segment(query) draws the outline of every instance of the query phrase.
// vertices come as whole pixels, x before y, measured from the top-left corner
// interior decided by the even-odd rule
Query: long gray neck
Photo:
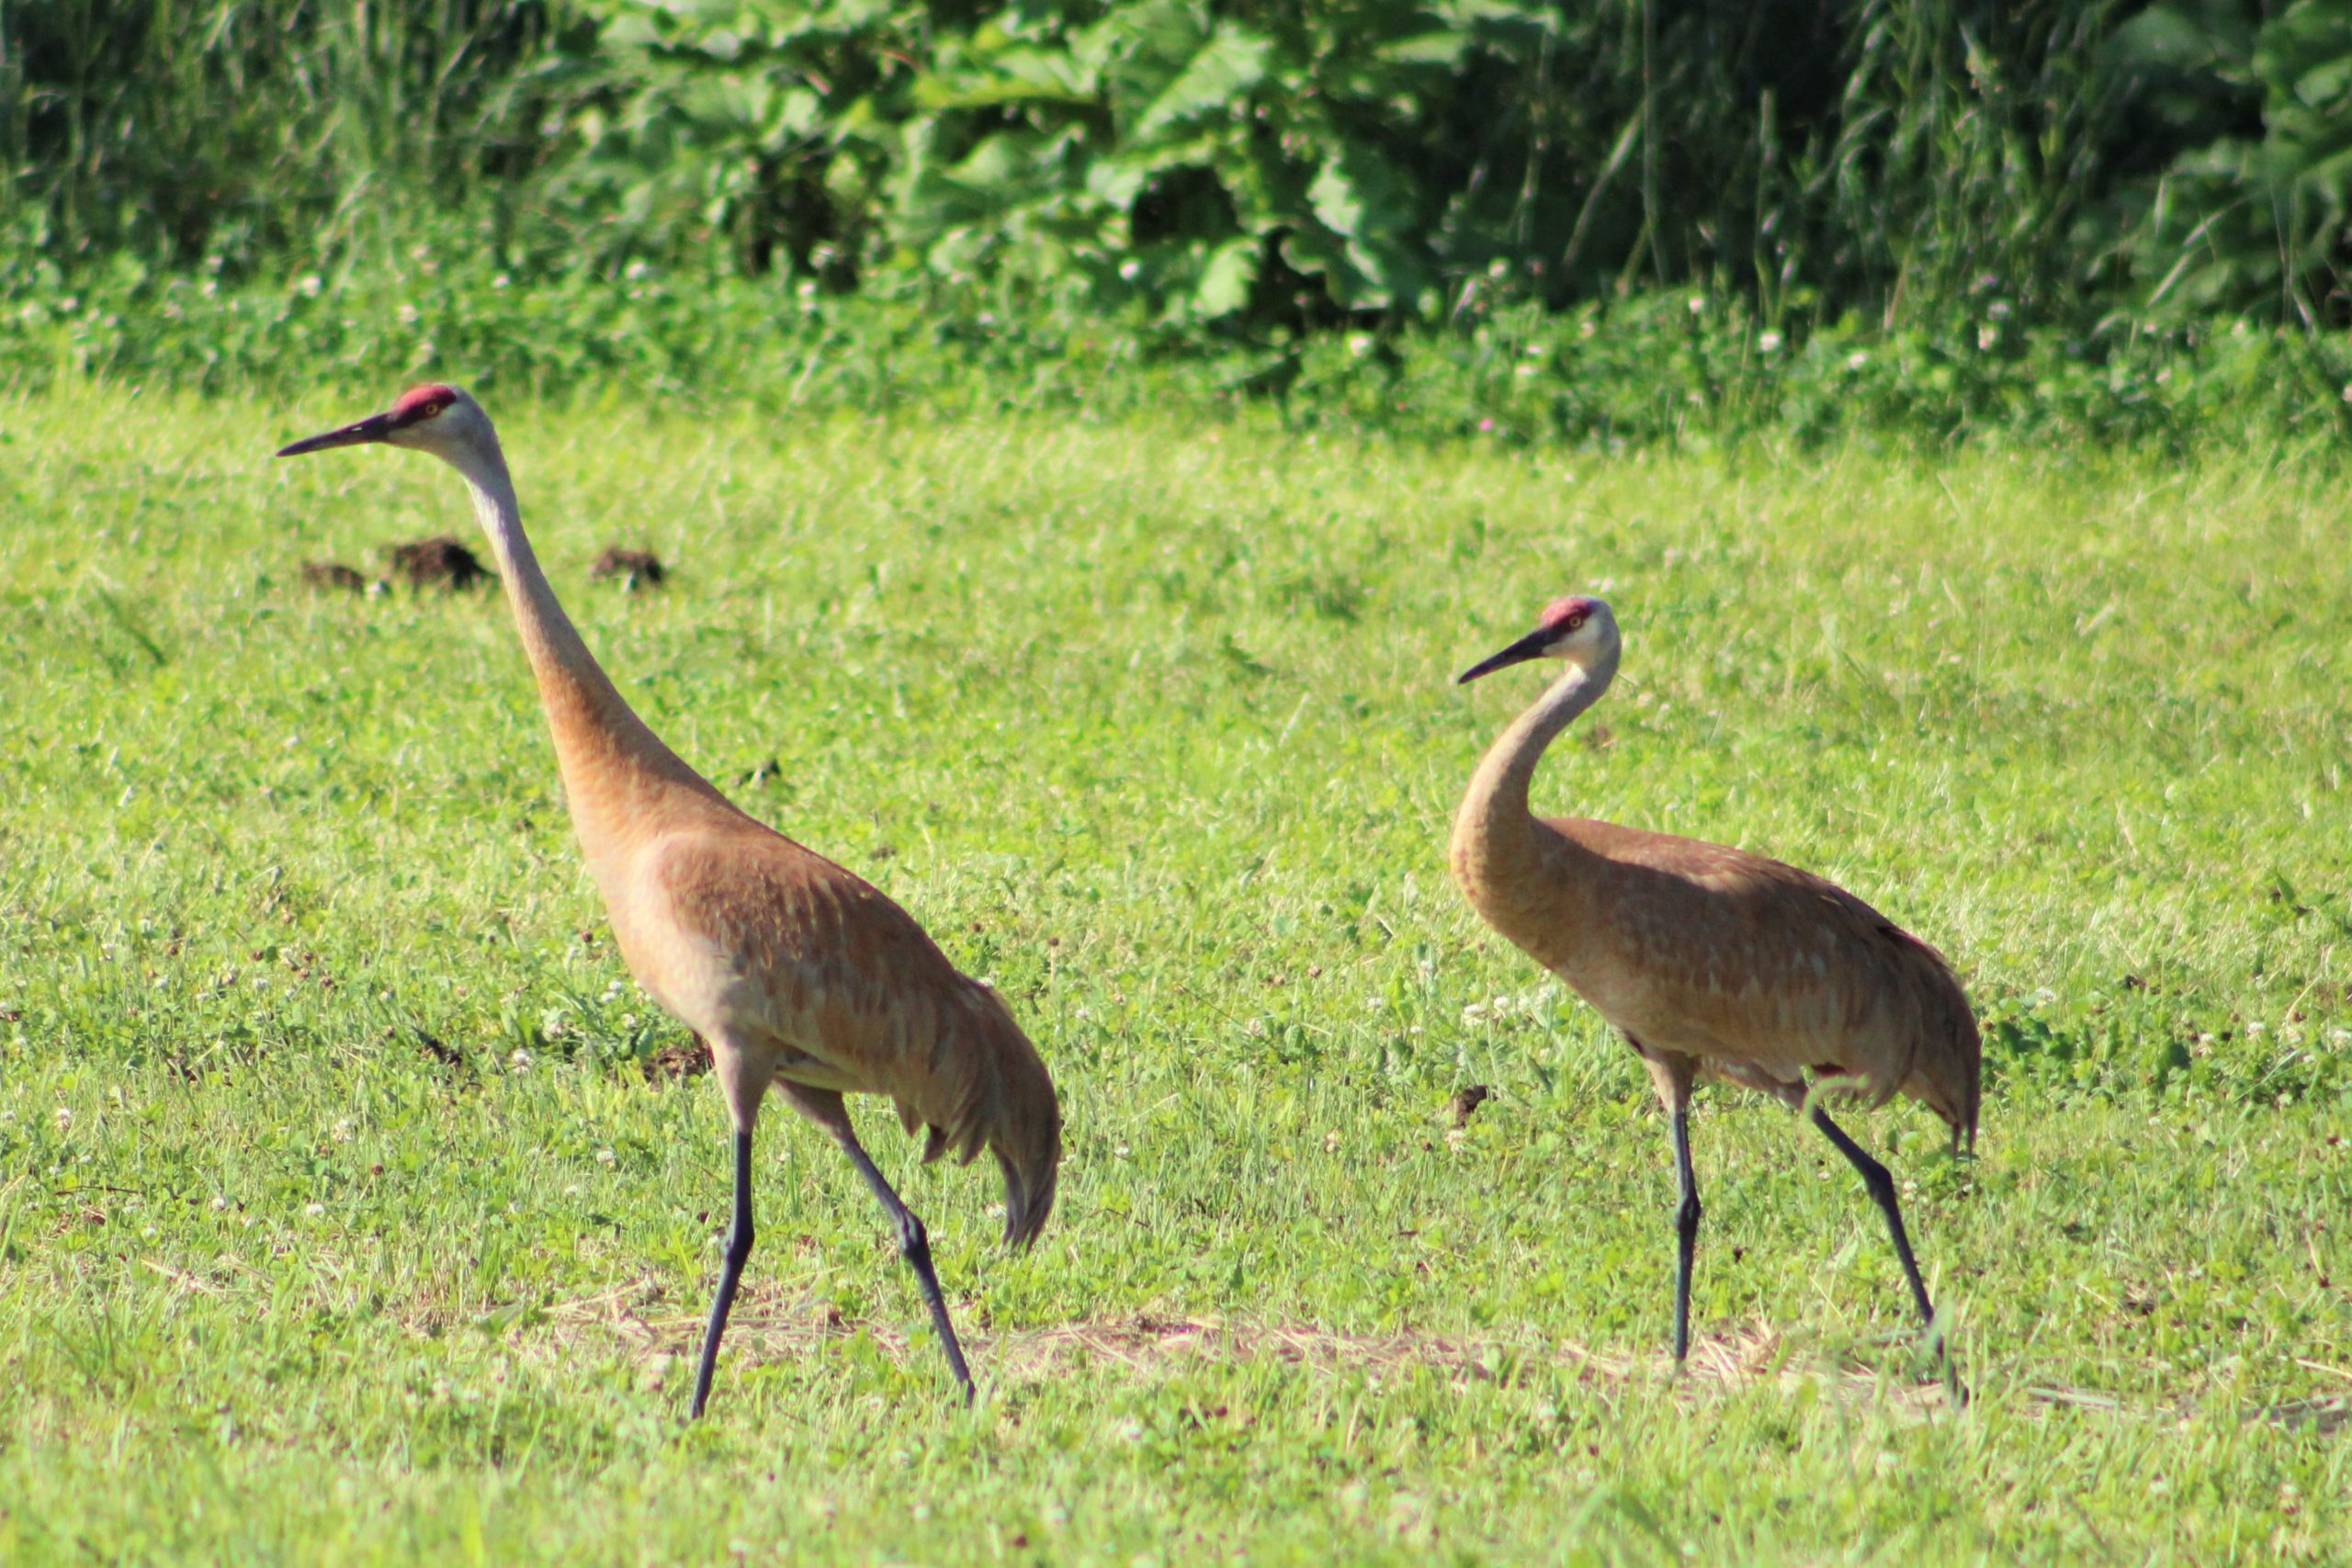
[[[1591,666],[1571,665],[1490,747],[1477,768],[1457,814],[1453,832],[1454,862],[1459,868],[1466,852],[1479,861],[1528,852],[1534,836],[1534,820],[1530,803],[1532,779],[1548,746],[1577,718],[1605,694],[1618,669],[1618,652],[1611,649]]]
[[[524,531],[514,490],[495,434],[449,457],[468,484],[478,520],[487,536],[550,727],[574,823],[593,860],[603,844],[622,834],[665,794],[681,788],[724,804],[724,797],[662,742],[628,705],[590,651],[552,591]]]

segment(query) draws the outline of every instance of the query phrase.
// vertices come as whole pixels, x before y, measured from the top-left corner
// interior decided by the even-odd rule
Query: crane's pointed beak
[[[1542,658],[1555,634],[1550,627],[1540,627],[1465,671],[1457,679],[1457,684],[1466,684],[1494,671],[1516,664]]]
[[[393,427],[392,416],[390,412],[378,414],[348,425],[293,443],[280,449],[276,456],[287,457],[344,446],[385,442]]]

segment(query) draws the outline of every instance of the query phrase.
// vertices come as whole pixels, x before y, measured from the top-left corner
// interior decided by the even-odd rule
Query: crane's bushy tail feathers
[[[984,1146],[993,1151],[1004,1177],[1006,1201],[1005,1242],[1016,1250],[1029,1246],[1046,1222],[1055,1201],[1061,1148],[1061,1122],[1056,1092],[1045,1063],[995,994],[973,985],[953,1028],[958,1071],[932,1077],[927,1105],[920,1109],[912,1097],[899,1099],[899,1111],[908,1132],[925,1128],[924,1163],[950,1156],[968,1166]]]
[[[1000,1054],[998,1116],[989,1130],[988,1142],[1004,1176],[1006,1200],[1005,1245],[1014,1250],[1026,1249],[1045,1225],[1055,1202],[1061,1154],[1061,1115],[1051,1078],[1034,1047],[1016,1028],[1009,1028]]]
[[[1951,1125],[1955,1153],[1963,1144],[1973,1154],[1981,1104],[1982,1042],[1980,1030],[1962,987],[1939,952],[1908,933],[1898,931],[1913,966],[1917,1001],[1916,1048],[1903,1089],[1935,1111]]]

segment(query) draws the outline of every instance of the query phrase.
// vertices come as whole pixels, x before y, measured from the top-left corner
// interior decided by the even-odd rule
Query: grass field
[[[569,835],[544,729],[496,595],[313,593],[297,566],[470,525],[454,478],[424,458],[347,453],[277,465],[276,445],[367,411],[345,398],[275,410],[74,391],[0,407],[0,1559],[50,1561],[1749,1562],[2345,1560],[2352,1536],[2352,593],[2339,470],[2240,457],[2180,470],[2128,458],[1595,457],[1321,444],[1233,428],[663,422],[613,409],[496,408],[548,567],[597,652],[656,728],[758,815],[881,883],[1011,999],[1060,1079],[1070,1134],[1059,1213],[1033,1255],[996,1251],[992,1176],[919,1167],[877,1106],[868,1141],[929,1225],[983,1389],[961,1410],[878,1217],[844,1163],[786,1115],[763,1129],[760,1245],[706,1424],[683,1425],[689,1351],[723,1225],[727,1142],[716,1088],[647,1071],[680,1034],[626,981]],[[1883,1233],[1846,1166],[1770,1106],[1709,1090],[1693,1134],[1705,1205],[1690,1373],[1668,1367],[1671,1181],[1665,1131],[1636,1064],[1577,1002],[1476,924],[1446,880],[1444,828],[1476,757],[1539,679],[1450,680],[1572,589],[1608,593],[1627,629],[1626,674],[1538,781],[1548,807],[1744,843],[1833,875],[1952,953],[1989,1024],[1985,1133],[1970,1165],[1908,1104],[1850,1123],[1894,1168],[1974,1401],[1955,1412],[1915,1354]],[[664,592],[626,595],[585,569],[612,542],[652,547],[676,569]],[[1474,1082],[1496,1096],[1457,1130],[1448,1100]]]

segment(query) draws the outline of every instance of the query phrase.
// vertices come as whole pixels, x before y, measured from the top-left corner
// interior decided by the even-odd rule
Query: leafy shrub
[[[120,266],[235,279],[392,267],[416,241],[462,224],[510,275],[534,279],[650,264],[672,272],[786,278],[1009,316],[1111,310],[1157,338],[1232,337],[1278,348],[1282,333],[1446,323],[1500,299],[1557,310],[1677,288],[1740,299],[1759,327],[1795,339],[1849,319],[1937,333],[1994,295],[2028,321],[2084,324],[2153,307],[2166,325],[2242,310],[2315,327],[2352,313],[2340,284],[2352,166],[2352,0],[2171,0],[2018,6],[1984,0],[0,0],[0,265],[83,280]]]
[[[631,263],[616,279],[589,266],[526,282],[502,272],[472,231],[458,230],[387,269],[235,288],[215,279],[120,270],[67,289],[56,276],[23,271],[0,281],[0,380],[36,385],[59,376],[141,377],[203,389],[283,389],[338,381],[370,398],[397,378],[435,376],[560,397],[619,382],[686,410],[733,400],[802,411],[1193,409],[1211,417],[1278,417],[1296,427],[1503,443],[1611,446],[1666,442],[1730,445],[1757,435],[1815,445],[1860,436],[1930,445],[2137,442],[2186,450],[2211,442],[2341,440],[2352,359],[2338,341],[2228,321],[2161,332],[2024,329],[2001,299],[1891,333],[1849,317],[1795,341],[1762,325],[1741,299],[1652,294],[1557,310],[1491,295],[1439,328],[1310,333],[1268,346],[1238,338],[1172,339],[1147,309],[1105,312],[1083,304],[999,316],[969,295],[826,294],[814,280],[752,279]]]

